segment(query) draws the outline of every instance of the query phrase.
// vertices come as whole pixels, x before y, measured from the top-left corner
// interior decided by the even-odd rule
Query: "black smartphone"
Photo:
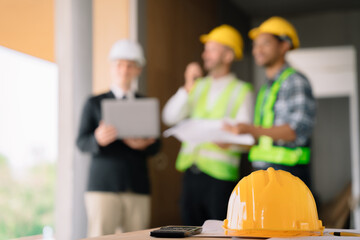
[[[196,226],[181,226],[171,225],[173,226],[167,226],[161,227],[161,228],[150,232],[150,236],[154,237],[165,238],[182,238],[191,236],[197,234],[201,233],[202,229],[202,227]]]

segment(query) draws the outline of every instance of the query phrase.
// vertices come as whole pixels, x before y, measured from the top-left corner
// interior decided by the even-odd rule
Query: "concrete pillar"
[[[89,160],[87,156],[81,155],[76,148],[75,141],[77,135],[79,120],[84,102],[86,97],[91,94],[92,78],[92,0],[55,0],[56,63],[58,63],[59,75],[59,154],[57,170],[55,235],[57,239],[67,240],[85,237],[86,231],[86,220],[83,201],[83,194],[85,187],[85,182]]]

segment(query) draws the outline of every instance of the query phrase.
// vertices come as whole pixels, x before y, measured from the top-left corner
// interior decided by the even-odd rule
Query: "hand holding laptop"
[[[115,127],[111,125],[107,125],[102,121],[101,121],[98,128],[95,131],[95,137],[97,141],[100,146],[104,147],[115,141],[117,138],[118,133]],[[155,138],[125,138],[127,139],[123,139],[123,142],[131,148],[137,150],[143,150],[147,148],[147,147],[155,142]]]
[[[115,127],[114,126],[105,124],[103,121],[100,121],[99,125],[95,130],[95,138],[97,142],[100,146],[104,147],[115,141],[117,138],[117,131]]]

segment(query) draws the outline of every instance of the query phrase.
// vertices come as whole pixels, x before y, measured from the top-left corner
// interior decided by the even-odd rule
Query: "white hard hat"
[[[127,39],[123,39],[116,42],[115,42],[110,51],[109,55],[109,59],[112,60],[118,60],[120,59],[136,61],[142,68],[145,65],[146,61],[143,52],[143,50],[139,43]]]

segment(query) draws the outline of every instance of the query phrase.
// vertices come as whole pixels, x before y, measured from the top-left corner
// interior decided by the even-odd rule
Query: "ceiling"
[[[266,17],[276,15],[282,15],[284,16],[298,14],[305,14],[309,13],[329,11],[336,10],[348,10],[356,8],[360,9],[360,0],[250,0],[231,0],[234,4],[238,6],[244,13],[250,17]]]

